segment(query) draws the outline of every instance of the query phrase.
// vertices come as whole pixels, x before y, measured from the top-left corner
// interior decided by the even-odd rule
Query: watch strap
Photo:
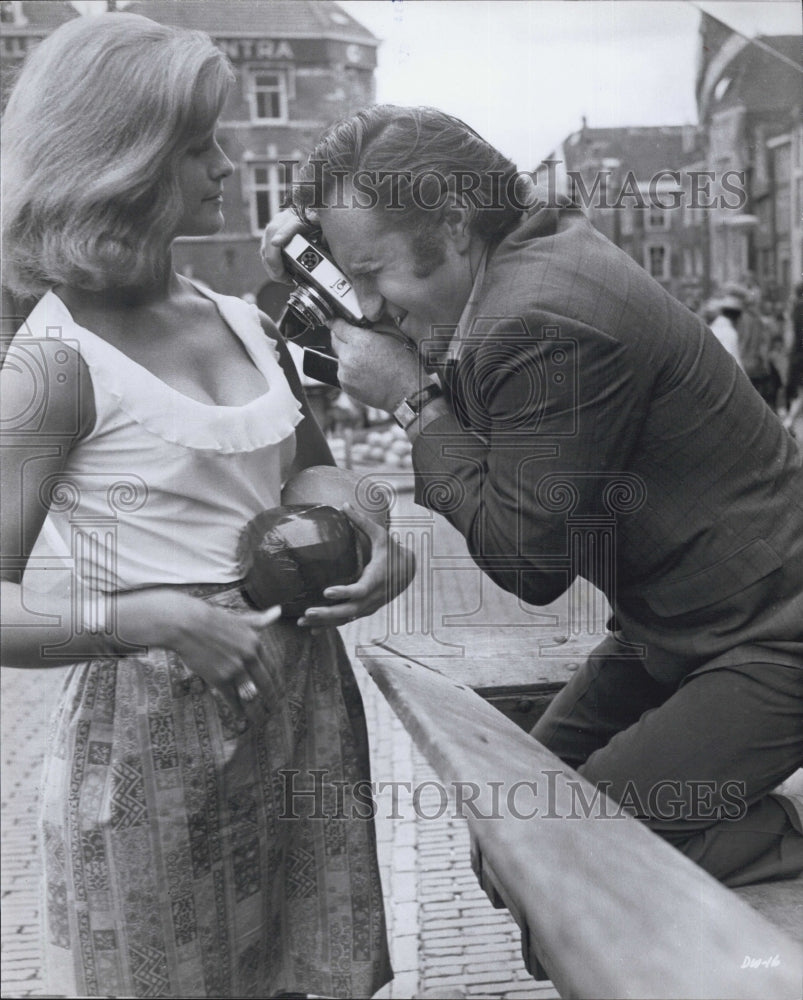
[[[431,423],[452,412],[447,401],[444,396],[437,396],[426,403],[411,424],[404,430],[409,441],[414,444],[417,439]]]
[[[431,401],[442,396],[442,389],[436,383],[429,383],[409,397],[405,397],[399,405],[393,412],[393,417],[399,426],[406,430],[416,419],[423,408]]]

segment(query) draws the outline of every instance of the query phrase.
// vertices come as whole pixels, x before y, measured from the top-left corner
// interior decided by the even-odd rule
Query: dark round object
[[[283,616],[298,617],[311,606],[333,603],[323,598],[323,590],[330,586],[349,584],[357,581],[363,569],[357,531],[345,513],[327,505],[313,504],[292,504],[264,510],[250,521],[241,535],[237,553],[247,595],[256,607],[262,609],[281,604]]]

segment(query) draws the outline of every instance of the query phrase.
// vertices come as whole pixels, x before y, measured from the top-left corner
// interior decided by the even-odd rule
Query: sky
[[[694,84],[700,12],[685,0],[338,0],[339,4],[381,39],[377,77],[377,99],[381,102],[434,105],[465,120],[524,169],[531,169],[580,126],[583,115],[591,127],[696,123]],[[707,0],[697,5],[746,35],[801,34],[801,5],[799,0],[754,0],[750,2]]]
[[[625,125],[673,125],[696,122],[694,84],[701,8],[747,36],[803,33],[801,0],[582,0],[338,0],[339,4],[382,40],[378,55],[377,100],[388,103],[433,105],[460,117],[525,170],[533,168],[581,125],[583,115],[592,128]],[[106,7],[100,0],[78,0],[74,5],[87,11]]]

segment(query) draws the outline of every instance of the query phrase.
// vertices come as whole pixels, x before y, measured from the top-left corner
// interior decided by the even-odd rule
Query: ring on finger
[[[259,693],[255,684],[251,678],[247,678],[246,680],[240,682],[237,686],[237,693],[241,701],[247,703],[252,701],[257,698]]]

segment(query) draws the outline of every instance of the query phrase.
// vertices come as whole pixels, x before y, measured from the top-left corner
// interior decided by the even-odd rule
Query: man
[[[785,426],[802,441],[801,413],[803,413],[803,283],[799,283],[795,289],[790,311],[792,341],[789,352],[787,377],[785,390],[787,413],[784,421]]]
[[[413,443],[417,502],[446,516],[462,533],[475,560],[497,583],[537,606],[556,600],[579,573],[604,591],[614,611],[609,634],[537,724],[533,735],[616,800],[636,799],[635,813],[682,851],[729,885],[794,875],[803,870],[803,817],[799,802],[770,792],[803,762],[803,469],[797,447],[705,325],[602,236],[571,205],[524,204],[514,165],[463,123],[435,110],[378,106],[333,126],[315,147],[295,200],[301,219],[280,218],[266,231],[262,254],[273,277],[281,275],[279,248],[314,216],[336,261],[352,282],[368,320],[393,324],[408,343],[336,321],[332,326],[341,382],[350,395],[395,414]],[[585,545],[572,546],[569,535],[579,522],[586,525]],[[659,801],[658,787],[676,789],[673,803]]]
[[[738,339],[738,357],[745,372],[754,388],[772,409],[776,409],[778,392],[780,388],[780,377],[772,361],[773,342],[772,325],[768,317],[762,316],[760,289],[751,282],[746,284],[732,283],[725,287],[726,294],[722,304],[722,319],[733,327]],[[711,330],[717,335],[716,321]]]
[[[742,313],[742,302],[735,294],[731,293],[716,302],[716,313],[710,325],[710,329],[721,344],[735,359],[740,366],[744,368],[741,356],[737,326]]]

